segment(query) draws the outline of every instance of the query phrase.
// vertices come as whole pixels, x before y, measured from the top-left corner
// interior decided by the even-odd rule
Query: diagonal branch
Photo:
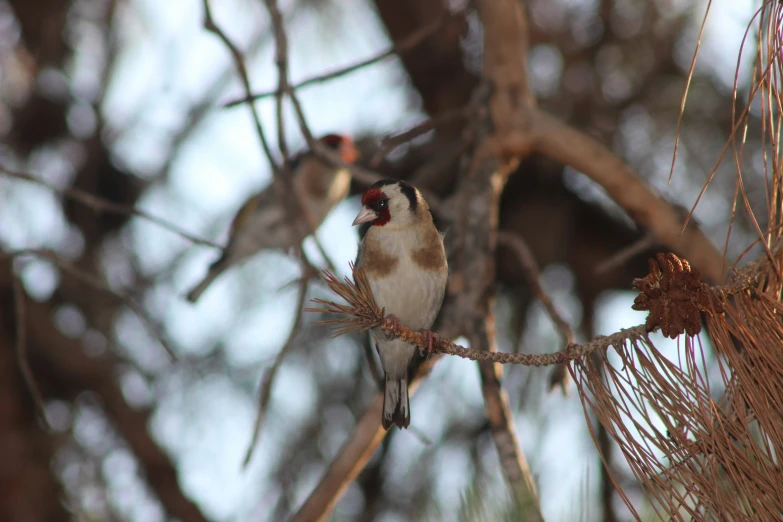
[[[16,170],[0,164],[0,172],[14,178],[30,182],[45,187],[61,196],[78,202],[98,212],[104,212],[139,217],[168,230],[196,244],[204,245],[222,249],[220,245],[213,242],[193,235],[176,225],[163,219],[136,208],[118,204],[73,187],[60,189],[29,173]]]
[[[133,297],[115,291],[106,283],[97,277],[78,268],[65,260],[53,251],[42,249],[29,249],[15,251],[8,253],[0,252],[0,257],[10,257],[14,258],[28,255],[48,260],[53,263],[64,272],[93,289],[112,295],[135,313],[153,338],[158,340],[171,361],[175,363],[178,359],[176,351],[169,342],[167,337],[160,326]]]
[[[631,168],[598,141],[552,116],[535,109],[530,119],[536,123],[531,135],[536,151],[554,160],[570,166],[586,175],[605,189],[611,198],[627,212],[633,220],[650,231],[658,241],[687,259],[705,275],[712,284],[719,284],[725,281],[727,273],[723,266],[721,254],[700,229],[693,227],[682,230],[682,220],[677,209],[650,189]],[[518,144],[527,140],[518,135],[509,140]]]
[[[326,520],[349,485],[355,480],[387,433],[381,426],[383,403],[383,392],[378,392],[367,409],[358,421],[351,435],[327,469],[323,477],[296,514],[291,518],[289,522],[321,522]],[[409,396],[413,396],[422,380],[429,372],[439,357],[436,356],[423,363],[409,383]]]
[[[287,354],[293,346],[301,327],[304,309],[304,304],[310,280],[305,276],[305,271],[309,268],[302,253],[302,261],[301,265],[302,275],[299,281],[295,320],[288,338],[276,356],[270,368],[265,371],[259,391],[258,407],[254,424],[252,437],[244,458],[242,466],[246,469],[251,459],[259,437],[262,424],[266,414],[271,396],[272,387],[278,372]]]
[[[481,113],[483,108],[470,105],[469,106],[443,112],[442,114],[426,120],[402,132],[387,136],[382,139],[379,148],[370,161],[370,164],[375,168],[393,151],[398,147],[413,140],[414,139],[443,125],[451,123],[464,121]]]
[[[39,417],[42,423],[49,432],[51,428],[46,415],[44,400],[29,364],[28,356],[27,335],[27,325],[25,300],[26,298],[21,282],[17,276],[12,273],[11,283],[13,292],[16,323],[16,351],[17,363],[24,382],[30,393],[36,408]],[[13,264],[11,270],[13,273]]]
[[[571,325],[567,322],[554,305],[552,300],[542,287],[540,280],[540,273],[534,257],[528,246],[522,237],[516,234],[510,232],[500,231],[497,235],[498,243],[512,250],[517,257],[537,298],[541,301],[551,319],[559,331],[563,341],[566,345],[574,342],[575,337]]]
[[[290,86],[294,90],[332,80],[357,71],[386,59],[411,51],[438,30],[446,20],[448,16],[457,16],[464,11],[460,10],[453,13],[444,12],[442,16],[419,29],[400,41],[395,43],[389,48],[375,55],[352,64],[329,72],[308,78]],[[223,107],[230,108],[242,104],[251,102],[276,95],[278,91],[274,90],[255,94],[226,102]]]
[[[575,338],[572,327],[563,317],[554,305],[552,300],[541,285],[539,268],[529,247],[521,236],[509,232],[499,231],[498,236],[498,243],[513,251],[521,264],[535,295],[544,306],[548,314],[560,333],[564,343],[568,345],[574,342]],[[552,371],[550,375],[549,386],[551,390],[556,386],[560,387],[564,395],[568,395],[568,387],[569,375],[564,366],[560,365]]]

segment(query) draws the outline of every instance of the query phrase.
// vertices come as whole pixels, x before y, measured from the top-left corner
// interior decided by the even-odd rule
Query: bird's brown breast
[[[438,270],[443,269],[446,265],[445,255],[440,236],[435,227],[428,227],[421,238],[422,247],[411,251],[411,258],[416,265],[425,270]]]
[[[370,234],[366,234],[364,241],[362,256],[362,266],[368,276],[376,278],[383,278],[389,275],[395,269],[399,262],[398,258],[385,252],[377,236]]]

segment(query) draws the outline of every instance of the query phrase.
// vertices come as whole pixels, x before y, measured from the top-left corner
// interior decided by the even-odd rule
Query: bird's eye
[[[382,199],[378,201],[373,205],[372,204],[372,209],[376,211],[380,211],[386,208],[387,208],[389,199]]]

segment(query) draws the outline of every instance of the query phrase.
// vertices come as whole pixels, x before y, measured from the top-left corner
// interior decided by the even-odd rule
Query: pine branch
[[[334,326],[333,337],[353,332],[361,332],[374,328],[381,328],[386,333],[402,339],[424,350],[428,348],[425,338],[425,331],[416,331],[387,318],[385,311],[376,304],[370,287],[365,275],[361,269],[351,264],[353,279],[346,277],[342,281],[329,271],[323,271],[323,280],[333,291],[345,300],[347,304],[341,304],[318,298],[311,300],[324,308],[306,308],[305,312],[339,315],[340,317],[319,321],[315,324]],[[500,352],[490,352],[466,348],[432,332],[435,338],[432,348],[433,352],[456,356],[475,361],[540,367],[566,363],[583,357],[593,352],[647,333],[643,324],[633,328],[621,330],[613,335],[596,337],[593,341],[583,344],[569,343],[564,350],[555,353],[539,354],[524,354]]]

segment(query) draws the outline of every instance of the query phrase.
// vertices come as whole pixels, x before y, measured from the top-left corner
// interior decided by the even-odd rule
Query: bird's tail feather
[[[390,379],[387,374],[385,381],[384,398],[382,422],[384,429],[388,430],[392,424],[396,425],[399,429],[408,428],[410,421],[410,407],[409,403],[407,379]]]
[[[198,300],[203,293],[222,273],[227,267],[226,257],[225,255],[210,265],[208,272],[202,281],[195,286],[186,294],[186,298],[189,302],[194,303]]]

